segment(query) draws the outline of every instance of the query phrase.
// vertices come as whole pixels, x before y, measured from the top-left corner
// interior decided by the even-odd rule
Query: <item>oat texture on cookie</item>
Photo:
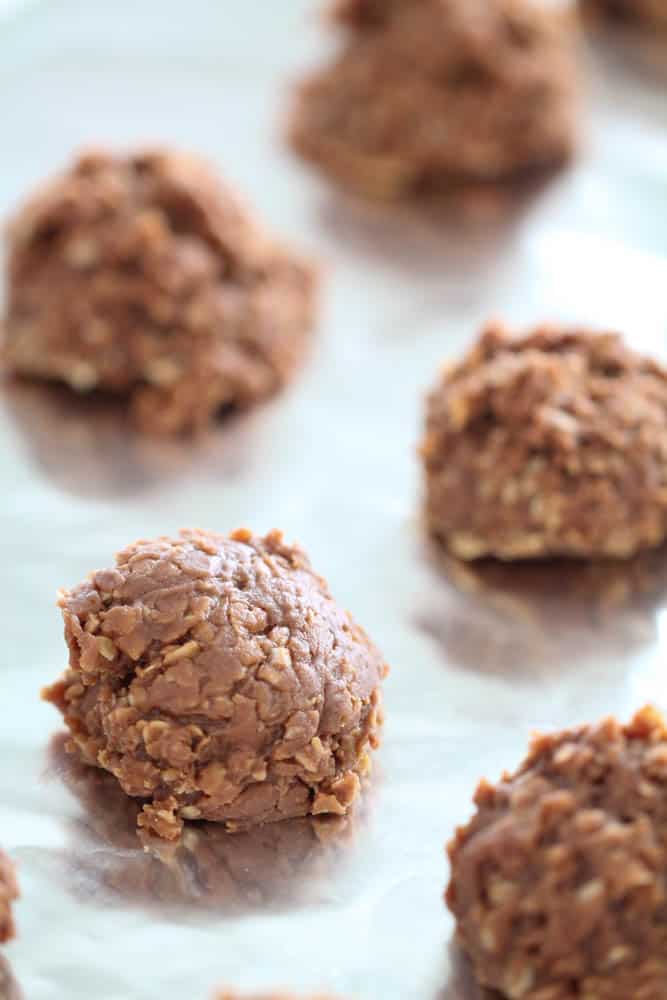
[[[334,17],[344,28],[341,51],[332,64],[305,80],[298,93],[290,124],[291,141],[300,154],[319,165],[340,182],[371,198],[395,199],[468,181],[496,182],[530,171],[552,167],[568,160],[576,145],[577,77],[571,30],[560,14],[530,0],[344,0],[334,8]]]
[[[490,556],[508,560],[554,556],[595,557],[627,557],[639,550],[661,545],[667,533],[667,371],[657,363],[628,349],[617,334],[541,327],[516,338],[496,323],[487,327],[470,351],[459,361],[447,366],[428,399],[425,433],[421,448],[424,470],[426,520],[430,530],[460,559]]]
[[[20,375],[61,381],[81,392],[99,390],[118,395],[126,402],[133,420],[144,431],[167,434],[191,431],[206,426],[221,410],[247,407],[283,386],[304,356],[315,312],[316,284],[314,268],[269,236],[240,198],[197,158],[172,151],[149,151],[125,156],[93,151],[79,157],[67,171],[45,185],[19,210],[9,228],[4,356],[8,368]]]
[[[354,620],[335,603],[324,580],[313,571],[302,549],[286,544],[278,531],[260,538],[243,529],[228,536],[185,530],[179,537],[137,542],[118,554],[114,568],[100,571],[61,597],[70,667],[44,695],[62,711],[75,748],[85,760],[114,774],[127,794],[145,800],[138,824],[168,839],[178,837],[184,820],[203,819],[222,822],[231,830],[290,817],[346,812],[358,796],[363,778],[370,772],[372,751],[378,744],[382,722],[381,683],[387,669],[382,656]]]
[[[451,878],[445,898],[456,919],[458,939],[470,957],[478,982],[512,1000],[631,1000],[666,1000],[667,984],[667,730],[660,714],[646,707],[625,726],[612,719],[533,739],[528,755],[515,773],[505,774],[496,786],[482,780],[475,794],[476,812],[469,823],[458,829],[449,847]]]

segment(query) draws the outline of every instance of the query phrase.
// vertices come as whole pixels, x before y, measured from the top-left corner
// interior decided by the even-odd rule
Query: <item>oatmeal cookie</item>
[[[482,780],[475,794],[476,813],[450,843],[451,879],[445,898],[456,919],[459,940],[470,957],[478,982],[512,1000],[572,1000],[576,997],[603,1000],[666,1000],[667,986],[667,730],[660,714],[646,707],[625,727],[613,719],[534,739],[527,757],[515,773],[505,774],[496,786]]]
[[[120,156],[101,151],[81,156],[68,171],[47,184],[17,214],[9,228],[4,356],[9,370],[21,375],[61,381],[81,392],[100,390],[123,397],[136,424],[145,431],[168,434],[192,431],[206,426],[221,410],[247,407],[283,386],[304,356],[315,311],[315,271],[263,231],[244,203],[198,159],[168,150]]]
[[[127,794],[145,800],[138,823],[167,839],[178,838],[185,818],[222,822],[231,830],[290,817],[347,812],[359,793],[361,778],[370,771],[370,753],[378,744],[382,720],[381,681],[388,668],[360,626],[332,600],[326,582],[313,571],[305,554],[275,531],[262,538],[240,529],[229,536],[186,530],[178,537],[136,542],[119,554],[114,568],[95,572],[88,580],[60,597],[70,658],[67,673],[43,694],[62,711],[74,746],[86,761],[111,771]]]
[[[511,336],[496,323],[488,327],[462,360],[446,368],[427,402],[426,430],[421,449],[425,472],[426,516],[429,527],[459,559],[492,556],[507,560],[549,556],[622,557],[661,544],[667,534],[667,371],[657,363],[628,349],[617,334],[542,327],[520,337]]]
[[[561,164],[570,157],[575,147],[577,76],[571,32],[562,16],[529,0],[345,0],[336,7],[335,17],[347,28],[341,52],[330,66],[315,74],[301,85],[291,120],[290,137],[297,151],[351,188],[374,198],[395,199],[464,182],[495,182]]]

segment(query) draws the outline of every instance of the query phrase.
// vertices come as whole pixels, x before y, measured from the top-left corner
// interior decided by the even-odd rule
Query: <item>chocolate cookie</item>
[[[0,944],[9,940],[15,935],[15,926],[12,913],[12,904],[18,897],[19,893],[13,864],[4,852],[0,851]]]
[[[495,787],[482,780],[475,794],[476,814],[449,845],[452,877],[445,898],[456,919],[458,937],[471,958],[478,981],[513,1000],[572,1000],[576,997],[603,1000],[665,1000],[667,992],[667,728],[658,712],[646,707],[626,727],[613,720],[535,738],[525,761],[514,774],[506,774]]]
[[[98,572],[60,598],[70,656],[69,670],[43,695],[61,710],[82,758],[114,773],[126,793],[146,800],[138,823],[169,839],[178,837],[184,818],[224,822],[229,829],[308,814],[344,814],[358,795],[361,779],[370,769],[370,751],[377,746],[382,722],[380,683],[388,668],[359,625],[333,601],[325,581],[315,574],[301,549],[287,545],[276,530],[261,539],[242,529],[228,536],[185,530],[178,538],[136,542],[118,555],[115,568]]]
[[[315,278],[313,269],[273,240],[254,219],[242,201],[196,158],[172,152],[149,152],[123,157],[103,152],[81,156],[68,171],[45,186],[19,212],[9,229],[7,309],[4,352],[8,368],[22,375],[59,380],[80,391],[103,390],[125,397],[135,423],[150,432],[173,433],[201,428],[226,407],[244,408],[271,394],[285,383],[303,357],[315,311]]]
[[[490,325],[463,360],[448,367],[428,399],[425,436],[421,449],[425,469],[426,516],[429,527],[459,559],[493,556],[506,560],[548,556],[626,557],[641,549],[659,545],[667,534],[667,370],[628,349],[616,334],[594,334],[584,330],[539,328],[521,337],[512,337],[500,326]]]
[[[561,15],[528,0],[345,0],[335,8],[335,17],[347,28],[342,51],[332,65],[308,79],[300,88],[290,127],[291,139],[297,151],[358,192],[377,198],[398,198],[467,181],[497,182],[530,170],[556,166],[571,157],[575,144],[577,74],[570,33]]]

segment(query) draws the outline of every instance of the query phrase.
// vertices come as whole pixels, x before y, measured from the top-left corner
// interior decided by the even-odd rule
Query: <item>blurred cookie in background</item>
[[[316,277],[314,268],[279,243],[258,223],[243,201],[198,158],[171,150],[139,152],[125,156],[102,151],[82,154],[67,171],[44,185],[17,213],[8,229],[7,308],[4,326],[4,360],[9,371],[25,376],[59,381],[84,394],[99,390],[119,396],[137,426],[150,433],[171,434],[200,430],[226,409],[245,409],[283,386],[303,359],[316,311]]]
[[[308,78],[300,87],[291,119],[289,136],[296,150],[348,188],[373,199],[400,199],[469,182],[496,182],[561,165],[575,152],[577,131],[577,67],[571,22],[561,13],[527,0],[392,0],[391,4],[368,0],[345,0],[334,7],[333,19],[343,27],[342,49],[332,64]]]

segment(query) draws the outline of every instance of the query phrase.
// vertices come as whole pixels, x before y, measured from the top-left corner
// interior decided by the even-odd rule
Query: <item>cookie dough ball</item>
[[[475,795],[477,811],[468,825],[459,829],[449,847],[452,877],[445,898],[456,919],[459,939],[470,956],[479,982],[513,1000],[571,1000],[576,997],[604,1000],[665,1000],[667,991],[667,730],[661,715],[649,708],[640,711],[626,727],[613,720],[535,738],[525,761],[514,774],[505,774],[496,787],[482,780]]]
[[[0,850],[0,943],[4,943],[13,937],[15,933],[15,927],[12,914],[12,904],[18,897],[19,893],[13,864],[4,852]]]
[[[523,336],[512,338],[502,327],[491,325],[460,363],[447,367],[427,403],[426,432],[421,451],[425,470],[426,516],[429,527],[459,559],[492,556],[507,560],[549,556],[626,557],[641,549],[659,545],[667,535],[667,370],[626,348],[616,334],[596,334],[581,330],[539,328]]]
[[[325,581],[313,571],[305,554],[275,531],[262,538],[242,529],[228,536],[185,530],[179,537],[136,542],[118,555],[115,568],[98,572],[60,598],[70,659],[66,675],[44,693],[60,709],[83,758],[114,773],[126,793],[147,800],[138,823],[171,840],[179,836],[183,818],[221,821],[230,829],[297,816],[347,812],[359,793],[360,779],[370,770],[369,752],[377,746],[382,720],[380,683],[388,668],[361,628],[333,601]]]
[[[223,409],[247,407],[283,386],[304,355],[315,308],[315,271],[277,243],[261,228],[238,197],[195,158],[172,152],[149,152],[123,157],[101,152],[81,156],[68,171],[48,184],[23,207],[10,226],[5,354],[8,367],[18,374],[63,381],[78,391],[104,390],[126,398],[134,422],[149,432],[172,433],[202,428]]]
[[[291,122],[291,139],[297,151],[332,174],[338,181],[370,197],[394,199],[467,181],[497,182],[524,172],[559,165],[572,154],[575,143],[576,103],[576,70],[570,33],[561,15],[527,0],[346,0],[336,8],[338,19],[348,28],[341,53],[331,66],[309,78],[301,87]]]
[[[626,22],[640,26],[667,29],[667,0],[579,0],[584,11],[602,15],[622,22]]]

